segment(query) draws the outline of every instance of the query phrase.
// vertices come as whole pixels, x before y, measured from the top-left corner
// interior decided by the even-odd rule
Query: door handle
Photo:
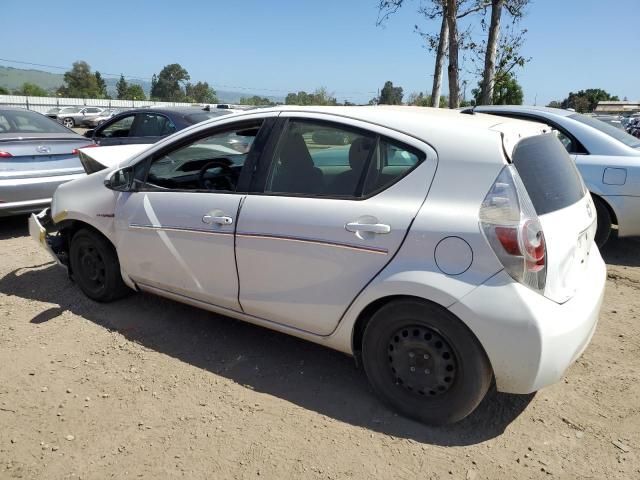
[[[223,216],[215,216],[206,214],[202,218],[202,222],[206,224],[232,225],[233,219],[231,217],[222,215]]]
[[[345,224],[345,230],[352,232],[368,232],[376,234],[386,234],[390,233],[391,229],[389,225],[378,223],[373,224],[354,222]]]

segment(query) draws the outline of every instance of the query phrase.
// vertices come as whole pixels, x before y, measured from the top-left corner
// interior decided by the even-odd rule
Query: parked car
[[[56,107],[49,109],[44,115],[54,120],[57,120],[57,116],[58,114],[62,109],[62,107]]]
[[[30,233],[57,261],[68,267],[79,287],[89,298],[106,303],[134,289],[150,292],[322,344],[357,357],[379,397],[406,415],[432,424],[458,421],[477,408],[494,378],[499,391],[525,394],[559,380],[587,345],[596,327],[606,279],[605,265],[593,241],[596,227],[593,202],[570,158],[554,134],[543,134],[544,125],[450,111],[373,107],[283,107],[249,111],[201,123],[151,145],[126,145],[82,150],[81,159],[90,176],[59,187],[50,208],[30,218]],[[313,132],[330,130],[349,138],[349,145],[315,146]],[[245,153],[234,149],[229,140],[243,136],[251,146]]]
[[[562,109],[526,106],[479,106],[465,111],[490,114],[545,123],[554,131],[576,163],[593,198],[598,217],[597,244],[602,247],[609,239],[613,224],[618,226],[618,237],[640,236],[640,141],[622,130],[588,116]]]
[[[206,111],[199,108],[189,107],[174,107],[158,108],[153,107],[129,110],[114,116],[100,125],[96,129],[92,129],[85,132],[85,136],[91,139],[101,146],[107,146],[127,144],[147,144],[154,143],[165,137],[190,126],[208,119],[230,114],[230,110],[216,110]]]
[[[57,116],[58,121],[68,128],[81,127],[85,126],[88,120],[101,114],[104,109],[99,107],[67,107],[60,111]]]
[[[93,116],[85,120],[84,126],[95,129],[99,125],[112,118],[116,115],[122,113],[122,110],[112,109],[106,109],[96,116]]]
[[[90,146],[92,142],[39,113],[18,108],[0,107],[0,217],[38,211],[49,204],[53,193],[57,186],[68,181],[86,175],[76,152],[79,148]]]

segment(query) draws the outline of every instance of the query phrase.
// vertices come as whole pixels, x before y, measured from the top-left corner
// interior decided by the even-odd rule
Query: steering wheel
[[[235,173],[231,167],[231,161],[227,159],[218,159],[206,163],[199,171],[197,180],[199,188],[209,190],[222,190],[235,191],[235,184],[232,179],[235,175]],[[212,178],[207,178],[207,171],[212,168],[219,168],[223,171]]]

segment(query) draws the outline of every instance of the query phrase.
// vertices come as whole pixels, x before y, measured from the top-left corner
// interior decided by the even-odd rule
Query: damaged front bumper
[[[58,264],[66,268],[68,267],[68,256],[64,244],[64,240],[55,230],[55,224],[51,217],[50,207],[38,213],[31,214],[29,221],[29,235],[44,248]]]

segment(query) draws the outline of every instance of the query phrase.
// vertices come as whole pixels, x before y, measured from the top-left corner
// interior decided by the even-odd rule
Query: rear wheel
[[[452,423],[463,419],[477,407],[486,394],[491,383],[492,371],[485,353],[477,339],[461,321],[442,307],[418,300],[409,299],[389,302],[373,315],[364,332],[362,357],[365,371],[374,390],[384,401],[403,414],[425,423],[434,425]]]
[[[124,283],[121,276],[119,262],[114,248],[107,240],[98,233],[85,229],[81,229],[72,238],[70,249],[70,264],[73,277],[80,288],[89,298],[101,302],[109,302],[125,296],[130,290]]]
[[[66,118],[64,119],[63,120],[63,125],[68,128],[73,128],[75,125],[75,120],[74,122],[73,118]]]
[[[607,207],[602,200],[596,197],[593,198],[597,216],[597,228],[595,236],[595,241],[599,248],[601,248],[605,245],[609,238],[611,233],[612,221],[611,216]]]

